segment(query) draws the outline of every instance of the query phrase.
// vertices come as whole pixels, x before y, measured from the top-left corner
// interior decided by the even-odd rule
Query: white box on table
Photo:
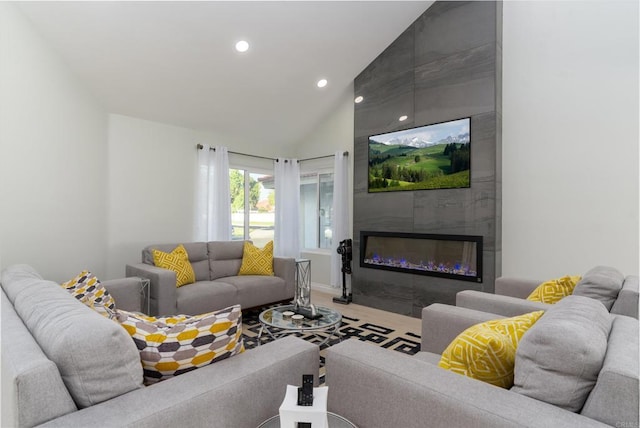
[[[279,409],[280,423],[280,428],[296,428],[298,422],[304,422],[311,423],[313,428],[328,428],[327,411],[327,405],[328,387],[317,387],[313,389],[313,406],[300,406],[297,404],[298,394],[298,387],[287,384],[287,389],[285,397]]]

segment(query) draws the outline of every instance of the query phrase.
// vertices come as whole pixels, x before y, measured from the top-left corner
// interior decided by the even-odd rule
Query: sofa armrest
[[[36,426],[48,420],[78,410],[63,381],[57,366],[46,356],[21,319],[3,290],[0,290],[1,336],[3,344],[1,348],[0,375],[2,382],[2,395],[0,417],[0,427],[31,427]]]
[[[274,275],[284,279],[287,289],[291,296],[295,296],[295,284],[296,266],[294,258],[274,257],[273,265],[274,269]]]
[[[102,281],[102,283],[115,300],[117,308],[129,311],[138,312],[143,312],[147,309],[145,307],[143,311],[143,303],[142,284],[140,278],[134,277]]]
[[[611,309],[611,313],[629,316],[638,319],[639,303],[639,279],[637,275],[630,275],[626,277],[622,287]]]
[[[507,317],[511,317],[521,315],[530,312],[542,310],[546,310],[552,305],[540,302],[535,302],[524,299],[509,296],[499,295],[471,290],[466,290],[457,293],[456,298],[456,306],[502,315]]]
[[[83,427],[96,426],[149,428],[166,427],[256,427],[263,421],[277,414],[285,395],[287,385],[301,385],[302,374],[312,374],[318,379],[319,347],[301,339],[290,336],[244,352],[235,356],[138,390],[132,391],[110,400],[61,417],[43,425],[43,427]]]
[[[144,263],[126,265],[126,277],[138,277],[145,278],[150,280],[149,290],[150,296],[150,310],[148,315],[156,316],[159,315],[177,315],[177,299],[176,274],[174,271],[154,266]]]
[[[536,287],[545,281],[508,277],[500,277],[495,280],[495,286],[494,290],[495,294],[500,295],[516,297],[526,299]]]
[[[344,416],[359,427],[421,427],[428,426],[433,428],[468,427],[512,427],[517,426],[540,427],[602,427],[606,425],[546,403],[488,384],[456,374],[415,358],[355,340],[348,340],[327,349],[326,364],[326,378],[329,389],[327,410]]]
[[[421,351],[429,352],[437,354],[441,354],[455,337],[470,326],[493,319],[503,318],[502,316],[449,305],[436,303],[422,309],[422,316]]]

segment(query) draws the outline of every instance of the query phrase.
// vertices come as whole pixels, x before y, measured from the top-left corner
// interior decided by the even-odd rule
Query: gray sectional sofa
[[[569,296],[548,310],[522,338],[516,354],[515,379],[524,387],[505,389],[438,368],[437,364],[444,349],[461,332],[472,325],[502,316],[459,307],[436,303],[422,310],[422,352],[410,357],[351,339],[328,348],[326,358],[326,382],[329,387],[328,410],[346,417],[359,426],[370,428],[395,426],[408,428],[435,427],[544,427],[637,427],[639,401],[638,364],[638,321],[630,317],[610,314],[595,300],[577,296]],[[565,401],[575,389],[586,392],[586,402],[576,411],[570,411],[554,401]],[[530,359],[543,358],[547,361],[542,364],[531,364]],[[580,322],[572,318],[574,314],[585,314]],[[590,360],[590,370],[581,371],[587,364],[583,360]],[[573,371],[572,376],[566,375],[562,370]]]
[[[196,283],[176,287],[176,272],[154,266],[152,252],[153,248],[170,253],[179,243],[146,246],[142,251],[142,263],[126,265],[126,276],[146,278],[150,280],[150,315],[169,315],[182,314],[195,315],[220,309],[239,303],[243,310],[249,308],[294,298],[295,291],[295,259],[274,257],[274,276],[237,276],[242,262],[244,241],[214,241],[207,242],[183,243],[196,277]]]
[[[625,315],[638,319],[639,313],[639,279],[637,275],[624,275],[616,269],[608,266],[596,266],[585,273],[574,289],[573,295],[580,295],[598,300],[613,314]],[[456,306],[508,316],[513,316],[537,310],[546,310],[552,306],[549,304],[525,300],[537,286],[544,281],[510,277],[500,277],[495,280],[495,294],[469,290],[460,291],[456,296]]]
[[[3,270],[1,276],[2,393],[1,426],[6,427],[156,427],[254,427],[277,413],[285,394],[287,384],[299,384],[302,374],[314,374],[317,380],[319,355],[318,347],[295,337],[288,337],[150,386],[143,387],[143,373],[137,348],[128,333],[117,323],[102,316],[79,301],[56,283],[42,279],[35,270],[26,265],[15,265]],[[115,298],[117,307],[140,311],[140,285],[138,280],[131,278],[120,281],[104,281],[105,286]]]

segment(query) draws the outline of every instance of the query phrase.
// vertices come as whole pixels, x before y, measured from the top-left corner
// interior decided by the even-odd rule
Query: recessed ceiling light
[[[398,120],[400,121],[404,121],[409,117],[406,115],[402,115],[404,116],[400,116]]]
[[[363,96],[357,96],[354,101],[356,103],[361,103],[363,100],[364,99]]]
[[[238,52],[246,52],[249,48],[249,44],[247,41],[241,40],[236,43],[235,47]]]
[[[328,82],[326,79],[322,79],[317,82],[317,86],[320,88],[322,88],[326,86]]]

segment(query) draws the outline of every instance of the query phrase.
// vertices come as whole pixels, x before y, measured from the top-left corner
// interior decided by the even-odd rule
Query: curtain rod
[[[228,151],[228,153],[239,155],[246,156],[263,159],[275,161],[277,161],[277,159],[273,158],[250,154],[241,153],[232,151]],[[201,150],[205,147],[201,144],[197,144],[197,149]],[[215,147],[210,147],[209,149],[213,151],[216,151]]]
[[[257,158],[270,160],[278,162],[278,159],[274,158],[261,156],[257,155],[242,153],[232,151],[228,151],[228,153],[239,155],[252,157]],[[313,160],[321,159],[335,156],[333,153],[332,155],[328,155],[309,158],[298,160],[298,162],[308,161]],[[197,149],[201,150],[205,147],[201,144],[197,144]],[[348,157],[349,152],[344,150],[343,155]],[[210,151],[211,150],[215,151],[215,147],[210,147]]]
[[[333,157],[336,155],[334,154],[330,154],[332,155],[328,155],[315,157],[303,159],[299,160],[301,161],[299,162],[306,161],[321,159],[326,158]],[[349,152],[348,151],[344,151],[343,154],[344,156],[348,156]]]

